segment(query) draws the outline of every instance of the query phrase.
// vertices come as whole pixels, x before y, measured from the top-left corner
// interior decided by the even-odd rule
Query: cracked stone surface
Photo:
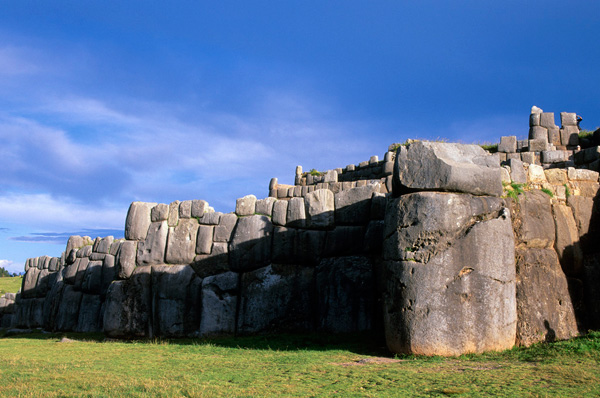
[[[504,207],[502,199],[428,192],[406,195],[389,203],[386,213],[386,231],[384,243],[384,262],[380,283],[382,290],[386,339],[388,346],[393,352],[445,356],[510,348],[515,344],[517,316],[516,312],[514,238],[509,213]]]

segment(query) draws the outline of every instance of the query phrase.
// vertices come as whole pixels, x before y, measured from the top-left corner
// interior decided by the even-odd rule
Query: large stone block
[[[208,207],[208,203],[206,201],[202,200],[193,200],[192,203],[191,212],[191,216],[195,218],[198,218],[203,216],[206,211]]]
[[[529,139],[531,140],[542,139],[548,141],[549,138],[548,129],[544,127],[538,126],[534,126],[529,129]]]
[[[542,341],[550,341],[566,339],[578,335],[576,319],[571,301],[566,277],[561,269],[556,253],[553,249],[531,248],[527,249],[517,249],[517,283],[516,292],[518,313],[517,334],[517,344],[526,346]]]
[[[316,270],[317,308],[318,329],[336,333],[345,332],[354,332],[372,330],[374,322],[376,297],[372,262],[366,257],[352,256],[350,257],[339,257],[323,259]]]
[[[272,260],[275,263],[288,264],[303,264],[316,265],[320,260],[325,242],[325,231],[302,230],[293,228],[279,227],[275,227],[273,233]]]
[[[169,205],[160,203],[155,206],[151,209],[151,222],[155,222],[164,221],[168,220],[169,212]]]
[[[247,216],[255,214],[257,200],[256,196],[252,195],[247,195],[242,198],[236,199],[236,208],[235,213],[239,216]]]
[[[77,290],[81,290],[85,275],[86,272],[89,265],[90,261],[87,257],[85,257],[80,260],[79,265],[76,272],[74,283],[74,288]]]
[[[121,245],[118,253],[116,259],[116,271],[118,279],[127,279],[131,276],[136,266],[137,241],[124,241]]]
[[[497,157],[492,156],[479,146],[418,141],[399,148],[395,163],[393,191],[394,196],[417,190],[432,190],[471,193],[477,195],[484,195],[501,196],[503,191],[501,180],[500,164]]]
[[[269,218],[265,216],[257,215],[239,218],[229,246],[229,257],[231,270],[237,272],[244,272],[260,268],[270,263],[271,259],[271,245],[273,226]]]
[[[201,285],[202,281],[189,265],[177,265],[173,266],[163,265],[153,265],[152,270],[152,288],[154,316],[153,321],[153,332],[155,336],[172,337],[181,337],[191,335],[198,331],[200,323],[201,301]]]
[[[323,228],[331,228],[334,224],[334,213],[335,209],[334,200],[334,196],[333,191],[321,189],[322,190],[317,190],[307,194],[305,198],[306,213],[307,219],[307,226],[310,228],[314,228],[318,229]]]
[[[508,153],[512,153],[517,151],[517,140],[516,136],[502,136],[500,140],[500,142],[498,146],[498,151],[501,152]]]
[[[304,202],[304,198],[300,197],[294,197],[289,200],[287,208],[286,225],[291,227],[295,227],[302,228],[306,227],[306,211]]]
[[[508,349],[514,345],[516,329],[514,239],[510,218],[497,198],[478,198],[466,195],[431,193],[418,193],[389,202],[386,218],[386,238],[384,242],[386,259],[381,276],[384,323],[387,345],[393,352],[429,355],[458,355],[466,353]]]
[[[311,304],[314,296],[314,268],[289,265],[277,265],[273,264],[241,275],[240,308],[238,322],[238,332],[243,333],[290,331],[298,332],[311,330],[314,311]]]
[[[179,218],[182,219],[187,219],[191,218],[192,208],[192,203],[191,199],[186,201],[182,201],[179,206]]]
[[[579,276],[583,271],[583,254],[579,242],[579,236],[577,228],[571,208],[565,205],[559,204],[552,205],[556,232],[555,248],[557,253],[563,270],[567,276]]]
[[[274,203],[272,219],[273,224],[276,225],[285,226],[286,224],[287,213],[288,201],[284,200],[279,200]]]
[[[561,120],[561,124],[563,127],[566,126],[577,126],[577,117],[576,113],[561,112],[560,115]]]
[[[365,226],[338,226],[326,232],[326,236],[325,245],[323,249],[323,256],[326,257],[341,256],[358,255],[363,253],[364,248]]]
[[[370,219],[371,201],[373,194],[379,192],[380,184],[370,184],[363,186],[354,188],[337,193],[334,197],[335,211],[335,222],[339,225],[363,225],[368,223]]]
[[[188,264],[192,262],[195,256],[195,252],[199,225],[196,219],[186,219],[182,218],[176,227],[170,227],[168,236],[165,259],[165,262],[171,264]]]
[[[560,129],[561,141],[562,145],[567,146],[574,146],[579,145],[579,130],[577,126],[565,126]]]
[[[516,231],[519,241],[524,243],[527,247],[550,248],[554,245],[555,237],[555,228],[552,214],[550,197],[542,191],[535,190],[533,191],[527,191],[520,195],[519,208],[519,212],[515,217],[520,221],[520,225],[518,225]]]
[[[256,213],[261,215],[265,215],[269,217],[273,216],[272,215],[274,203],[276,202],[276,198],[270,197],[256,201]]]
[[[77,332],[99,332],[102,330],[101,319],[102,302],[99,295],[93,294],[84,294],[82,296],[79,312],[77,325],[74,330]]]
[[[90,261],[83,275],[83,281],[82,279],[81,289],[84,293],[88,293],[96,295],[100,295],[102,284],[102,261]]]
[[[214,242],[210,254],[201,254],[196,256],[193,263],[191,265],[199,277],[203,278],[209,276],[215,275],[229,271],[229,261],[228,244],[224,242]]]
[[[195,252],[198,254],[210,254],[212,248],[213,242],[213,236],[215,228],[214,226],[209,226],[201,225],[198,230],[197,240],[196,245]],[[237,221],[237,217],[234,214],[234,216]]]
[[[130,206],[127,215],[124,235],[126,240],[144,240],[146,238],[151,221],[151,210],[157,203],[133,202]]]
[[[550,112],[542,112],[540,118],[540,125],[543,127],[548,128],[552,128],[556,126],[555,124],[554,113]]]
[[[239,274],[232,272],[227,272],[221,274],[207,277],[202,280],[202,310],[200,319],[200,336],[206,336],[227,334],[231,335],[235,333],[237,298],[239,282]]]
[[[64,285],[64,287],[60,303],[57,314],[56,323],[56,329],[62,331],[72,331],[77,327],[78,323],[79,309],[83,293],[80,291],[76,291],[72,285]]]
[[[508,163],[510,167],[510,175],[511,181],[521,184],[527,184],[527,175],[522,161],[517,159],[509,159]]]
[[[150,225],[146,239],[138,243],[137,254],[137,265],[141,266],[146,265],[161,264],[165,262],[165,253],[169,229],[167,221],[162,221],[158,222],[155,222]]]
[[[213,240],[216,242],[229,242],[234,228],[237,222],[238,218],[236,214],[228,213],[230,214],[223,214],[220,218],[219,224],[214,227],[214,231]],[[274,203],[275,199],[274,198],[270,198]]]

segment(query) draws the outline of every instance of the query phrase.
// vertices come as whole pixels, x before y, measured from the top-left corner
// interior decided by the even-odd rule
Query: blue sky
[[[368,160],[371,155],[382,156],[389,144],[412,138],[443,138],[465,142],[498,142],[500,135],[527,136],[529,110],[533,104],[551,112],[570,111],[583,115],[582,128],[593,129],[600,126],[599,103],[600,82],[599,1],[222,1],[216,2],[168,1],[45,1],[0,1],[0,266],[20,272],[27,257],[61,254],[69,234],[120,236],[129,203],[136,200],[168,203],[174,200],[205,199],[220,212],[233,211],[236,198],[251,193],[265,198],[271,176],[292,184],[295,165],[324,170]]]

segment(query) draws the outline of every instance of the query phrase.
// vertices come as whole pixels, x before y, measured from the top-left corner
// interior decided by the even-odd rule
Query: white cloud
[[[15,262],[10,260],[0,259],[0,267],[4,268],[6,270],[11,273],[19,273],[23,271],[24,265],[24,264]]]

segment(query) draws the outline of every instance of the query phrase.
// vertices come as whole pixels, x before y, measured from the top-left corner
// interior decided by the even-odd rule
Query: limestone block
[[[501,152],[507,153],[516,152],[517,150],[517,137],[515,136],[502,136],[500,142],[498,146],[498,151]]]
[[[517,183],[522,184],[527,183],[527,175],[524,168],[522,160],[511,159],[507,162],[510,168],[510,174],[511,180]]]
[[[376,297],[375,296],[375,287],[372,264],[369,258],[360,256],[352,256],[348,257],[338,257],[323,259],[319,264],[316,270],[316,285],[318,305],[318,312],[317,317],[319,330],[336,333],[345,333],[372,330],[374,322]]]
[[[560,115],[561,120],[561,124],[563,127],[566,126],[577,126],[577,117],[576,113],[561,112]]]
[[[364,226],[337,226],[332,230],[328,230],[326,233],[326,237],[323,255],[325,257],[357,255],[362,254],[364,241],[365,231]]]
[[[169,204],[168,225],[170,227],[176,227],[179,222],[179,207],[181,202],[177,200]]]
[[[83,237],[79,236],[71,236],[68,240],[65,252],[69,253],[74,249],[79,249],[83,247],[91,244],[91,240],[88,236]]]
[[[551,150],[541,151],[541,159],[542,163],[560,163],[568,161],[571,155],[571,151]]]
[[[540,126],[547,128],[551,128],[556,126],[555,124],[554,113],[550,112],[542,112],[540,116]]]
[[[179,206],[179,217],[180,219],[184,219],[191,218],[191,213],[192,203],[191,199],[186,201],[182,201]]]
[[[529,123],[530,127],[537,126],[541,125],[540,124],[540,119],[541,113],[531,113],[530,115],[530,119]]]
[[[213,242],[213,235],[215,227],[213,226],[205,226],[201,225],[197,232],[197,237],[195,250],[195,254],[210,254]]]
[[[201,281],[190,266],[184,265],[169,266],[165,265],[153,265],[152,270],[152,300],[154,312],[152,331],[155,335],[167,337],[181,337],[191,335],[198,330],[200,321],[201,303]]]
[[[579,140],[578,133],[579,135],[579,130],[577,126],[565,126],[560,129],[561,141],[562,145],[569,146],[574,146],[579,145]]]
[[[295,227],[302,228],[306,227],[306,213],[304,201],[304,198],[300,197],[295,198],[291,198],[288,202],[287,212],[286,219],[286,225],[291,227]]]
[[[356,167],[356,165],[352,164],[348,165],[347,165],[345,169],[348,172],[355,171]]]
[[[325,231],[304,230],[293,228],[279,227],[275,227],[273,231],[272,262],[280,264],[295,264],[316,265],[320,260],[325,242]]]
[[[114,240],[114,236],[107,236],[107,237],[100,239],[97,246],[95,251],[99,253],[104,253],[106,254],[110,252],[110,247]]]
[[[243,216],[254,215],[256,208],[256,204],[257,198],[253,195],[247,195],[242,198],[236,199],[236,209],[235,211],[238,216]]]
[[[502,208],[502,202],[499,198],[435,193],[414,193],[389,202],[386,214],[386,231],[384,243],[384,261],[381,279],[385,334],[388,347],[392,352],[428,355],[460,355],[465,353],[508,349],[515,343],[516,326],[514,237],[508,212]]]
[[[558,146],[562,145],[561,136],[560,131],[558,127],[554,127],[556,128],[552,128],[548,129],[548,139],[549,143]]]
[[[197,237],[199,228],[198,223],[196,219],[183,219],[182,217],[176,227],[170,227],[169,230],[165,258],[165,262],[169,264],[189,264],[194,260],[197,241]],[[212,226],[210,229],[210,238],[212,241]]]
[[[116,259],[116,271],[118,279],[128,279],[133,272],[136,266],[136,259],[137,247],[138,243],[135,241],[124,241],[121,245],[118,253]]]
[[[528,346],[539,341],[550,341],[566,339],[577,335],[577,325],[568,289],[567,280],[559,264],[556,252],[551,249],[532,248],[534,249],[517,249],[517,285],[516,289],[518,317],[517,330],[517,345]]]
[[[69,265],[65,268],[63,272],[64,282],[68,284],[74,284],[79,264],[82,260],[78,257],[73,264]]]
[[[297,332],[310,330],[312,325],[311,299],[314,295],[313,279],[314,275],[314,268],[289,265],[277,265],[273,264],[241,275],[240,308],[238,326],[238,332],[247,333],[289,331]]]
[[[529,139],[532,140],[544,140],[548,142],[549,135],[548,134],[548,129],[544,127],[538,126],[534,126],[529,129]]]
[[[283,200],[279,200],[274,204],[273,211],[272,221],[274,225],[279,225],[283,226],[286,225],[288,201]]]
[[[25,275],[23,280],[21,296],[25,299],[28,298],[32,298],[36,297],[36,288],[38,279],[40,272],[40,270],[36,268],[30,268]]]
[[[519,217],[521,222],[516,231],[518,239],[528,247],[547,248],[551,248],[555,240],[555,229],[552,214],[550,198],[546,193],[536,190],[524,192],[520,197],[519,206]]]
[[[528,179],[530,183],[542,183],[547,182],[547,181],[544,169],[540,166],[531,163],[528,169]]]
[[[568,178],[572,181],[587,181],[598,182],[599,177],[599,173],[597,171],[582,169],[576,169],[570,166],[567,170]]]
[[[232,272],[228,272],[221,274],[207,277],[202,280],[202,310],[200,319],[200,336],[206,336],[228,334],[230,335],[235,333],[235,329],[237,297],[237,292],[239,281],[239,274]]]
[[[272,217],[274,202],[275,204],[276,200],[277,199],[270,197],[256,201],[256,213],[259,214],[265,215],[269,217]],[[304,192],[305,188],[307,190],[306,186],[302,187],[300,187],[301,189],[301,196],[304,196]]]
[[[243,217],[239,219],[229,246],[229,257],[231,270],[237,272],[245,272],[263,267],[271,262],[271,245],[273,226],[268,217],[259,215],[252,215],[254,216]]]
[[[583,271],[583,253],[579,244],[579,236],[572,210],[568,206],[560,204],[553,204],[553,211],[556,233],[555,249],[558,255],[562,269],[567,276],[579,276]]]
[[[169,205],[161,203],[154,206],[151,210],[151,222],[155,222],[164,221],[168,220],[169,214]]]
[[[102,329],[100,321],[101,316],[102,302],[100,296],[96,294],[84,294],[82,296],[80,306],[77,325],[74,329],[75,332],[100,332]]]
[[[548,145],[548,140],[539,138],[540,139],[531,139],[530,138],[528,147],[530,152],[539,152],[544,151],[547,149]]]
[[[498,196],[502,195],[501,173],[498,158],[492,156],[479,146],[418,141],[399,148],[395,163],[393,195],[397,196],[415,190],[437,190],[470,193],[478,195],[491,195]]]
[[[316,190],[306,195],[305,200],[305,205],[306,223],[307,227],[319,229],[324,228],[331,228],[334,224],[334,213],[335,209],[333,192],[329,190]]]
[[[103,321],[103,332],[110,337],[124,337],[128,338],[137,337],[147,337],[151,336],[151,325],[149,321],[152,311],[151,267],[145,266],[136,268],[130,278],[126,280],[112,282],[107,293]]]
[[[110,247],[109,254],[116,256],[119,250],[120,246],[125,240],[124,239],[114,240]]]
[[[49,271],[53,272],[58,271],[59,267],[59,263],[60,259],[56,257],[54,257],[50,259],[50,262],[48,267]]]
[[[81,290],[85,275],[86,272],[90,262],[89,258],[85,257],[80,260],[79,265],[76,272],[74,283],[73,285],[76,290]]]
[[[124,235],[126,240],[145,240],[151,221],[150,213],[152,208],[156,205],[156,203],[134,202],[130,206],[127,215]]]
[[[223,213],[219,212],[207,212],[199,219],[199,223],[205,225],[217,225],[220,223],[220,219]]]
[[[192,200],[191,213],[191,217],[198,218],[198,217],[202,217],[206,211],[208,204],[206,201],[202,200]]]
[[[150,225],[146,239],[138,243],[137,252],[137,260],[136,262],[138,266],[157,264],[162,264],[165,260],[165,253],[169,229],[167,221],[161,221],[159,222],[154,222]]]
[[[334,196],[335,212],[335,223],[347,225],[350,224],[356,225],[365,224],[370,220],[371,200],[373,194],[379,191],[379,184],[371,184],[360,187],[354,188],[340,192]]]
[[[562,169],[546,169],[544,172],[548,183],[558,185],[556,184],[562,185],[567,183],[568,182],[567,175],[566,171]]]

